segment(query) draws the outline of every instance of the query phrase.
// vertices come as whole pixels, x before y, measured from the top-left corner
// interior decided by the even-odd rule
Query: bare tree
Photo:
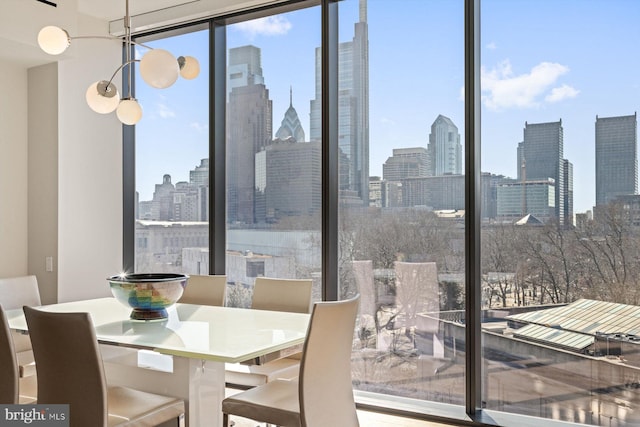
[[[570,302],[579,297],[578,286],[579,268],[580,264],[576,251],[576,236],[573,231],[561,228],[556,224],[551,222],[542,227],[533,227],[523,228],[517,244],[528,261],[522,267],[526,275],[528,283],[539,289],[541,303],[545,303],[545,296],[551,303],[565,303]]]
[[[588,224],[582,231],[579,239],[580,257],[582,274],[580,282],[585,296],[618,303],[636,304],[640,302],[639,276],[640,272],[640,240],[636,228],[631,222],[627,211],[621,203],[612,203],[606,206],[598,208],[597,219]]]
[[[484,280],[485,284],[489,292],[489,298],[496,294],[500,300],[503,307],[507,307],[507,300],[513,281],[507,273],[515,272],[517,268],[519,252],[517,251],[515,226],[511,224],[501,224],[489,228],[485,227],[482,231],[482,246],[481,250],[482,260],[482,269],[483,277],[487,277],[490,272],[503,273],[495,275],[495,280]]]

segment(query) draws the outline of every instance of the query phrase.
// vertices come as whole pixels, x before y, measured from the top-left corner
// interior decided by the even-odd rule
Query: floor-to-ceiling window
[[[318,128],[320,117],[314,119],[313,112],[320,104],[320,7],[312,7],[238,22],[226,26],[226,91],[225,95],[226,117],[225,160],[226,180],[226,245],[225,272],[229,282],[228,305],[246,307],[250,305],[252,286],[257,276],[314,279],[314,300],[321,300],[321,236],[320,229],[322,198],[321,191],[321,134]]]
[[[194,79],[179,78],[170,88],[157,89],[145,84],[138,73],[136,80],[135,94],[143,109],[143,117],[136,126],[135,153],[135,272],[169,272],[195,274],[209,274],[209,230],[209,101],[207,96],[209,85],[209,30],[201,30],[170,37],[165,37],[144,44],[153,48],[164,49],[177,56],[189,56],[197,58],[201,73]],[[139,46],[136,52],[137,57],[147,49]]]
[[[636,425],[640,371],[636,333],[640,338],[639,250],[640,201],[637,186],[638,57],[634,53],[640,34],[633,20],[640,12],[637,2],[596,0],[538,1],[482,0],[481,40],[464,16],[473,0],[346,0],[309,7],[251,11],[252,15],[215,17],[217,48],[210,46],[210,31],[197,31],[147,42],[177,53],[199,57],[202,73],[195,81],[181,81],[171,90],[148,89],[137,83],[135,92],[145,111],[136,129],[136,271],[179,271],[192,274],[225,273],[229,282],[229,305],[247,307],[255,277],[270,276],[314,279],[314,299],[346,297],[358,291],[362,296],[353,350],[353,381],[357,394],[397,408],[405,397],[411,399],[410,409],[428,417],[444,406],[490,413],[482,422],[516,426],[519,421],[504,414],[611,426]],[[477,199],[482,237],[469,232],[469,193]],[[479,105],[465,98],[474,66],[481,79]],[[323,165],[334,171],[336,204],[329,203]],[[224,188],[211,197],[209,170],[223,174]],[[479,160],[480,151],[468,153],[482,124],[482,170],[469,163]],[[465,36],[481,46],[482,66],[473,62]],[[224,117],[214,126],[210,104]],[[323,8],[333,8],[329,21],[322,26]],[[469,258],[482,268],[479,276],[469,269]],[[478,341],[468,341],[470,328],[478,327]],[[220,229],[209,222],[215,215],[225,220]],[[476,192],[469,187],[469,175],[477,175]],[[207,70],[211,55],[216,55],[215,70]],[[481,254],[468,250],[479,241]],[[213,268],[210,255],[223,262]],[[336,27],[336,40],[325,32]],[[467,380],[479,372],[479,383]],[[322,50],[322,40],[334,44]],[[214,250],[211,241],[225,243]]]
[[[637,118],[640,90],[636,71],[640,62],[635,52],[640,34],[636,21],[640,14],[640,4],[632,1],[524,1],[482,0],[482,173],[490,183],[491,209],[482,217],[483,400],[489,409],[601,426],[628,426],[640,424],[638,389],[640,376],[637,341],[640,330],[638,207],[640,203],[637,184]]]
[[[355,288],[362,296],[353,356],[353,377],[355,389],[460,405],[464,404],[464,244],[464,102],[461,92],[464,86],[464,17],[462,1],[415,1],[348,0],[340,3],[339,45],[338,50],[339,246],[340,287],[343,294]]]

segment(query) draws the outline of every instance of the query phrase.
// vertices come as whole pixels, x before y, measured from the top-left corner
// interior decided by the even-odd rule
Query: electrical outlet
[[[53,257],[49,256],[45,258],[46,262],[46,272],[53,272]]]

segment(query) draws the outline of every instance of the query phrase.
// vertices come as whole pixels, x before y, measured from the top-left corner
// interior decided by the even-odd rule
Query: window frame
[[[339,299],[338,232],[339,193],[338,188],[339,161],[338,136],[338,12],[339,0],[289,0],[239,12],[136,35],[134,39],[140,42],[205,28],[209,30],[210,63],[209,98],[209,157],[210,161],[209,186],[209,238],[210,274],[225,274],[226,234],[226,50],[226,25],[309,7],[321,6],[322,104],[322,213],[321,221],[322,243],[322,300],[335,300]],[[419,419],[470,425],[536,425],[542,418],[525,421],[524,417],[514,414],[482,409],[481,275],[480,238],[481,227],[480,112],[480,0],[464,0],[465,135],[464,139],[465,159],[465,313],[466,318],[465,405],[461,406],[366,392],[355,391],[356,401],[359,408]],[[124,271],[133,271],[135,256],[135,126],[123,126],[123,263]],[[546,425],[573,425],[570,423],[544,419]],[[125,92],[127,82],[123,81]]]

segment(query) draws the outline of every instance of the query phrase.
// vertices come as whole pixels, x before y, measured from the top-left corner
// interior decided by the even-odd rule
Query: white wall
[[[58,98],[58,68],[56,62],[45,65],[28,69],[28,161],[27,165],[28,181],[28,272],[37,276],[42,303],[53,303],[57,301],[57,265],[58,253],[57,249],[58,239],[57,231],[58,211],[58,116],[57,112]],[[51,256],[53,269],[47,272],[45,259]]]
[[[58,298],[60,302],[111,295],[106,277],[119,273],[122,266],[122,127],[115,114],[101,115],[90,110],[85,101],[85,93],[90,84],[98,80],[109,78],[121,62],[121,44],[112,41],[102,40],[78,40],[74,45],[73,59],[59,61],[59,109],[58,258]],[[78,30],[80,34],[107,34],[107,22],[79,15]],[[121,81],[119,74],[115,81],[120,89]]]
[[[27,274],[27,211],[28,207],[27,194],[27,85],[27,72],[25,68],[0,60],[0,119],[0,277],[11,277]]]

